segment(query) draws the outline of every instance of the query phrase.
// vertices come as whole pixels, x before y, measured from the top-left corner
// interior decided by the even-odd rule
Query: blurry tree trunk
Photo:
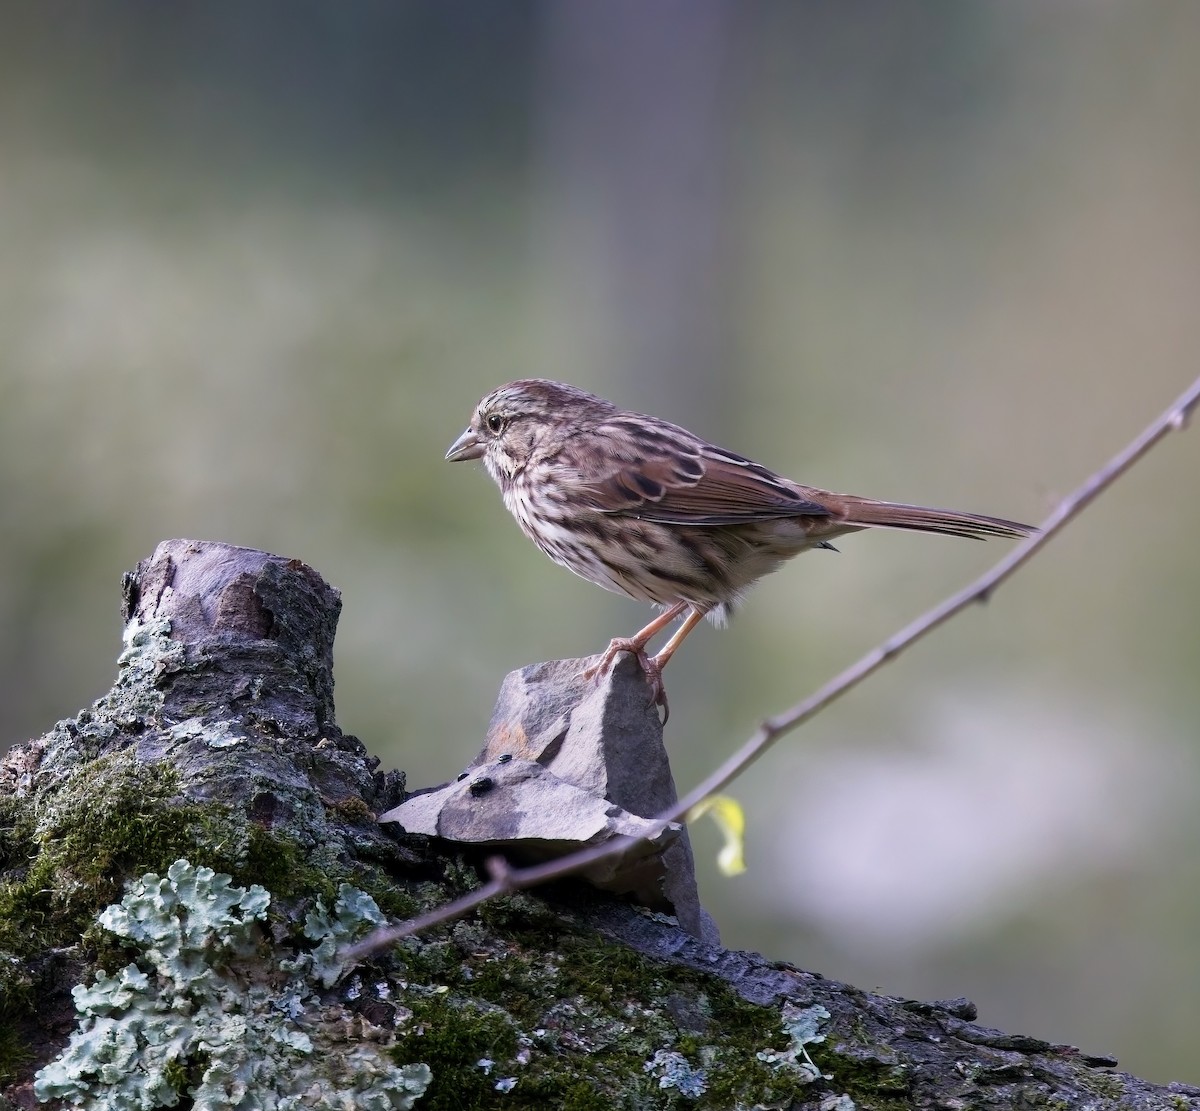
[[[545,373],[611,392],[620,403],[657,411],[679,422],[712,429],[722,405],[729,338],[721,284],[728,270],[727,239],[723,229],[727,123],[721,115],[737,10],[725,0],[664,0],[650,5],[633,0],[563,0],[544,5],[537,164],[539,175],[534,248],[542,268],[547,341]]]

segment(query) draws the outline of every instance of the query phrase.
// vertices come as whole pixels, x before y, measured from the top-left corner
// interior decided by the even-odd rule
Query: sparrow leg
[[[705,612],[693,608],[660,652],[652,657],[646,657],[643,652],[638,659],[652,691],[654,703],[663,707],[663,725],[669,718],[669,706],[662,678],[662,671],[682,642],[691,631],[705,616]]]
[[[650,662],[654,665],[655,669],[660,673],[683,641],[695,627],[706,615],[705,611],[692,607],[691,611],[660,652],[655,655]]]
[[[599,663],[583,671],[583,677],[590,678],[603,673],[611,667],[617,655],[622,652],[628,652],[636,656],[644,672],[652,664],[645,650],[647,644],[655,635],[679,616],[689,605],[685,602],[678,602],[664,611],[631,637],[612,638]]]
[[[655,635],[690,607],[687,602],[679,602],[670,607],[630,638],[613,638],[598,664],[585,670],[584,677],[590,678],[603,673],[611,666],[619,652],[629,652],[635,656],[651,688],[653,703],[664,708],[664,724],[669,716],[669,707],[661,674],[663,668],[684,638],[705,614],[694,609],[658,655],[651,657],[645,651],[646,645]]]
[[[628,652],[634,655],[647,678],[654,695],[654,703],[665,706],[665,694],[659,669],[645,650],[647,643],[660,631],[674,620],[688,608],[688,603],[678,602],[664,611],[631,637],[613,638],[598,663],[586,669],[582,674],[584,678],[591,678],[604,673],[612,666],[617,655],[622,652]]]

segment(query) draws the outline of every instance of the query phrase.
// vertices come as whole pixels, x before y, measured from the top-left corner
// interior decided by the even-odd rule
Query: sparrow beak
[[[450,447],[445,456],[446,461],[461,461],[481,458],[485,454],[486,446],[484,442],[473,429],[467,428]]]

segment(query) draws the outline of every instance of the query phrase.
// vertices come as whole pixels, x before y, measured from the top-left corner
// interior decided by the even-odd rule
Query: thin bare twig
[[[978,579],[906,626],[800,703],[762,723],[750,739],[710,775],[655,820],[665,825],[682,817],[695,805],[724,788],[785,734],[791,732],[968,606],[988,599],[995,590],[1028,561],[1089,504],[1171,432],[1185,429],[1200,400],[1200,377],[1172,405],[1131,442],[1058,504],[1036,533],[1027,538]],[[344,952],[347,961],[359,960],[403,938],[463,916],[491,898],[566,877],[600,860],[619,857],[641,839],[620,837],[543,864],[515,869],[498,857],[488,861],[489,881],[459,899],[399,925],[378,930]],[[658,835],[654,828],[646,836]]]

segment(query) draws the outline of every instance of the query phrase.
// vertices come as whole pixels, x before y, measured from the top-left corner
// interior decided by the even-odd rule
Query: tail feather
[[[838,506],[844,524],[855,527],[880,527],[942,534],[982,540],[989,537],[1022,538],[1037,531],[1033,526],[995,517],[919,506],[845,497]]]

